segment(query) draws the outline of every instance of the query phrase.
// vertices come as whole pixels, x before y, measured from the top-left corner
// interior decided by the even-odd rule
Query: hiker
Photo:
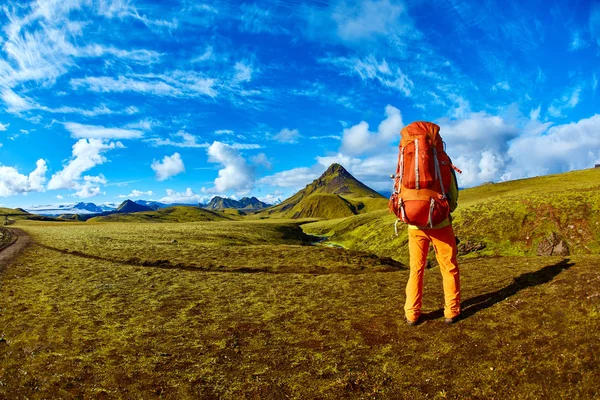
[[[408,242],[410,258],[410,273],[406,288],[405,318],[408,324],[412,326],[419,323],[421,313],[423,289],[423,275],[430,243],[433,245],[442,276],[445,301],[444,315],[446,324],[456,323],[460,315],[460,289],[459,270],[457,260],[457,244],[452,225],[450,213],[457,207],[458,187],[454,170],[461,172],[453,166],[450,159],[445,152],[444,143],[439,133],[439,126],[429,122],[418,121],[410,124],[402,129],[397,170],[394,179],[394,188],[389,204],[390,210],[403,222],[408,225]]]

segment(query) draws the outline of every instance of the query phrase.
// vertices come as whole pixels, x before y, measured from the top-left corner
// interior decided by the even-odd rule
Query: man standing
[[[458,189],[454,170],[458,171],[452,164],[444,149],[444,144],[439,134],[439,126],[429,122],[417,121],[402,128],[397,171],[395,177],[394,190],[390,200],[390,210],[396,214],[400,220],[408,224],[408,240],[410,259],[410,273],[406,288],[405,316],[408,324],[412,326],[419,323],[421,313],[423,289],[423,276],[430,244],[433,245],[442,276],[445,301],[445,322],[451,324],[456,322],[460,315],[460,283],[457,256],[456,238],[452,227],[450,213],[457,207]]]

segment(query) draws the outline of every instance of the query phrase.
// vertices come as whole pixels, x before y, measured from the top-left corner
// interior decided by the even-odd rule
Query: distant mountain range
[[[272,205],[262,202],[255,197],[245,197],[238,201],[234,199],[229,198],[225,198],[218,196],[214,196],[211,200],[207,205],[200,205],[200,207],[212,210],[231,208],[231,209],[235,209],[256,210],[266,208]]]
[[[169,207],[178,206],[194,206],[214,210],[218,210],[228,208],[246,210],[257,210],[271,206],[261,201],[254,197],[245,197],[240,200],[238,200],[216,196],[207,204],[203,204],[165,203],[156,201],[140,200],[133,201],[128,199],[119,204],[109,203],[98,205],[91,203],[80,202],[75,204],[47,205],[38,205],[29,207],[24,210],[30,213],[47,216],[55,216],[78,215],[82,216],[101,215],[108,215],[112,213],[129,213],[145,211],[153,211]]]

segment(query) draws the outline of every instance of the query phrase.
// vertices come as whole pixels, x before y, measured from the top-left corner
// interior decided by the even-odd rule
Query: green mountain
[[[320,177],[292,196],[276,206],[271,207],[259,214],[263,216],[269,216],[285,218],[320,218],[327,219],[347,217],[387,207],[387,199],[355,178],[342,166],[338,164],[332,164]]]
[[[21,208],[12,209],[8,208],[4,208],[0,207],[0,216],[19,216],[30,215],[29,213]]]
[[[121,203],[117,208],[115,212],[118,213],[130,213],[146,211],[150,211],[154,210],[150,207],[144,205],[138,204],[128,199]]]
[[[460,191],[458,208],[453,214],[455,232],[462,242],[458,249],[462,254],[472,256],[485,255],[492,256],[537,255],[549,242],[562,242],[570,254],[600,254],[600,167],[554,175],[484,185]],[[393,236],[396,217],[384,209],[374,212],[328,221],[321,221],[303,225],[303,229],[308,233],[328,236],[330,241],[351,249],[371,252],[380,256],[388,256],[403,262],[408,262],[407,235],[404,224],[399,224],[400,232],[398,237]]]

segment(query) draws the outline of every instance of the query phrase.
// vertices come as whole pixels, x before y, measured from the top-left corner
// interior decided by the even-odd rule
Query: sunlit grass
[[[127,265],[67,254],[33,245],[0,277],[0,395],[9,398],[230,398],[418,398],[422,397],[593,398],[600,374],[597,368],[599,349],[596,333],[600,327],[600,314],[596,294],[600,293],[599,258],[576,258],[567,263],[558,258],[513,258],[465,260],[461,264],[466,319],[453,326],[443,325],[441,283],[438,269],[426,271],[424,310],[429,320],[413,329],[404,324],[402,308],[406,271],[309,274],[292,272],[277,274],[226,273]],[[36,232],[37,240],[54,231]],[[269,251],[278,252],[276,244]]]

